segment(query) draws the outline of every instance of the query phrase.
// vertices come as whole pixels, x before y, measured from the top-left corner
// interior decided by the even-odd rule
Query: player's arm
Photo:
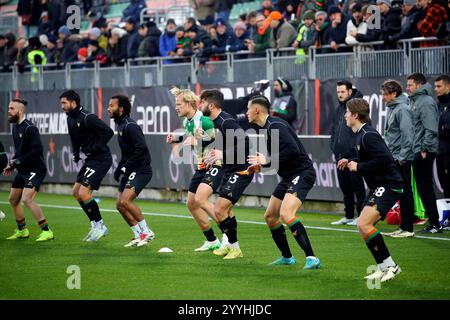
[[[74,162],[78,162],[80,159],[80,142],[78,137],[78,133],[68,121],[68,131],[72,145],[73,159]]]
[[[40,156],[43,152],[43,149],[38,129],[34,126],[30,126],[26,128],[24,133],[29,141],[29,149],[24,152],[20,157],[16,158],[11,161],[11,168],[25,168],[29,166],[35,162]]]
[[[276,143],[278,144],[278,151],[274,151],[271,146],[267,146],[271,149],[270,159],[268,159],[266,164],[262,167],[270,167],[273,159],[278,159],[279,163],[283,162],[296,157],[300,156],[300,151],[298,147],[297,143],[290,133],[289,129],[284,124],[275,122],[269,128],[268,133],[271,137],[271,144]],[[274,138],[278,136],[278,141],[274,141]]]
[[[86,122],[89,127],[95,129],[95,130],[100,136],[100,140],[96,143],[99,145],[106,145],[111,138],[113,137],[114,133],[114,131],[94,114],[89,114],[86,118]]]
[[[137,168],[144,157],[146,157],[146,154],[148,151],[144,135],[141,129],[138,125],[134,123],[129,123],[125,129],[127,134],[131,139],[132,144],[134,152],[122,166],[126,168],[126,172],[130,172]]]
[[[363,136],[362,141],[363,146],[370,156],[370,160],[365,162],[361,162],[357,164],[357,169],[351,171],[357,171],[363,174],[377,174],[379,169],[385,167],[390,164],[392,160],[392,156],[389,150],[384,142],[382,138],[379,134],[371,132],[372,133],[367,133]]]

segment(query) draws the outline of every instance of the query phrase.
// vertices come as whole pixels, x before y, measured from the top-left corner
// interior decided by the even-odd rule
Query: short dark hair
[[[450,76],[446,74],[443,74],[439,76],[434,80],[437,81],[442,81],[446,84],[449,85],[450,83]]]
[[[123,94],[117,94],[113,96],[112,95],[111,99],[116,99],[118,102],[119,107],[122,107],[123,109],[124,115],[130,115],[131,111],[131,103],[129,97]]]
[[[398,81],[390,79],[388,80],[386,80],[381,86],[381,90],[387,93],[396,93],[396,97],[398,97],[402,94],[403,90],[401,85]]]
[[[210,103],[214,103],[217,107],[221,108],[223,104],[224,98],[224,96],[222,92],[218,89],[209,89],[202,91],[202,92],[200,96],[200,100],[205,100],[209,102]]]
[[[250,11],[252,12],[248,13],[247,18],[248,20],[252,18],[256,18],[258,14],[258,11]]]
[[[263,107],[269,112],[270,110],[271,104],[267,97],[266,97],[262,95],[259,95],[252,97],[249,102],[252,104],[257,104]]]
[[[359,120],[363,123],[367,123],[370,119],[370,111],[369,104],[365,99],[359,98],[356,98],[352,99],[346,104],[347,108],[350,112],[354,114],[358,114],[358,116]]]
[[[18,98],[13,99],[10,101],[14,102],[19,103],[25,106],[26,107],[28,103],[26,100]]]
[[[349,90],[353,88],[353,86],[351,82],[347,80],[341,80],[337,81],[337,86],[346,86],[347,90]]]
[[[65,98],[69,101],[74,101],[78,107],[80,104],[80,97],[77,92],[76,92],[73,90],[67,90],[60,95],[59,99]]]
[[[426,84],[427,81],[425,76],[421,73],[411,73],[407,78],[407,80],[412,80],[417,84],[422,84],[420,85]]]

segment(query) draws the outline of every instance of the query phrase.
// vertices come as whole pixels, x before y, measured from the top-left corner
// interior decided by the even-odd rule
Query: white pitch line
[[[354,233],[359,233],[357,230],[343,229],[323,227],[309,226],[305,226],[305,228],[310,229],[320,230],[327,231],[345,232]],[[192,216],[172,214],[168,214],[148,212],[143,212],[144,215],[153,216],[169,217],[176,218],[193,219]],[[40,207],[53,208],[60,209],[81,210],[81,207],[71,206],[66,206],[46,204],[39,204]],[[413,236],[416,238],[434,240],[450,241],[450,238],[431,237],[423,236]],[[257,221],[245,220],[236,220],[240,223],[249,224],[266,225],[266,223]],[[101,212],[118,212],[117,210],[101,208]],[[0,201],[0,204],[9,204],[9,202],[4,201]]]

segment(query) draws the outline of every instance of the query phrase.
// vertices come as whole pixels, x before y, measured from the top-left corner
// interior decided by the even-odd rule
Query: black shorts
[[[241,175],[235,172],[231,172],[229,173],[225,172],[223,176],[221,185],[218,192],[220,197],[230,200],[233,204],[237,203],[243,193],[247,187],[253,180],[254,174],[246,175]]]
[[[189,192],[196,193],[198,186],[202,183],[209,184],[215,193],[220,186],[223,176],[223,168],[216,166],[214,166],[207,170],[196,170],[191,180],[189,187]]]
[[[316,179],[316,175],[315,171],[313,167],[312,167],[293,175],[289,178],[283,178],[281,182],[277,186],[271,195],[278,199],[283,200],[286,193],[292,194],[296,197],[302,202],[304,202],[306,198],[308,193],[313,187]]]
[[[146,186],[150,181],[152,177],[152,171],[142,172],[136,171],[138,172],[133,172],[131,173],[127,176],[123,176],[120,181],[119,188],[119,192],[123,192],[126,189],[132,189],[138,197],[140,193]]]
[[[385,219],[387,214],[390,210],[400,199],[402,195],[402,189],[395,189],[388,187],[382,187],[384,186],[369,191],[364,203],[364,206],[376,206],[376,209],[379,213],[381,217],[381,221]]]
[[[15,177],[12,184],[12,188],[22,189],[27,188],[33,189],[34,187],[38,192],[39,190],[41,185],[46,175],[45,173],[30,172],[28,173],[20,173],[19,171]]]
[[[108,172],[112,164],[112,159],[111,154],[107,154],[91,158],[88,157],[85,161],[83,166],[79,172],[77,176],[76,182],[80,184],[93,190],[99,190],[101,182]]]

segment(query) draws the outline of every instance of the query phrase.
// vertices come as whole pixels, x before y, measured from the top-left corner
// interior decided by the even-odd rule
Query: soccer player
[[[84,153],[86,157],[84,164],[78,174],[76,182],[73,188],[73,195],[87,215],[91,223],[91,228],[84,241],[90,242],[97,241],[102,237],[108,235],[108,230],[104,224],[102,218],[98,205],[93,196],[93,191],[99,189],[102,180],[107,173],[112,164],[112,157],[109,149],[107,143],[114,134],[113,130],[102,121],[95,115],[90,113],[80,105],[80,97],[74,90],[67,90],[60,97],[61,108],[67,115],[68,129],[72,144],[73,154],[73,160],[76,164],[81,160],[80,155],[80,151]]]
[[[9,200],[11,206],[14,212],[18,228],[13,235],[7,238],[7,240],[14,240],[24,238],[28,238],[30,234],[26,226],[25,218],[23,209],[21,205],[21,200],[32,213],[42,231],[36,241],[45,241],[54,239],[53,233],[50,229],[41,209],[34,200],[35,197],[39,190],[40,186],[46,175],[47,169],[44,161],[43,148],[38,129],[33,123],[25,118],[25,109],[28,101],[18,99],[13,99],[8,106],[8,121],[15,124],[12,130],[15,149],[15,154],[9,163],[3,170],[4,176],[10,176],[15,168],[18,172],[14,179],[10,193]]]
[[[343,158],[338,163],[338,169],[343,170],[346,166],[350,171],[361,173],[370,189],[366,198],[363,209],[359,218],[357,227],[378,265],[377,271],[365,278],[379,281],[384,282],[390,280],[400,274],[401,270],[392,258],[381,234],[375,227],[377,222],[385,219],[386,215],[390,209],[402,197],[402,177],[396,166],[392,155],[380,134],[368,124],[369,118],[369,103],[363,99],[357,98],[347,102],[347,110],[345,114],[346,124],[352,129],[356,136],[357,160]]]
[[[227,236],[229,243],[213,251],[213,253],[220,256],[224,256],[224,259],[234,259],[243,257],[237,237],[237,221],[231,210],[234,205],[239,199],[246,188],[252,181],[254,174],[246,171],[249,166],[247,159],[250,146],[248,137],[233,117],[222,110],[222,106],[224,98],[223,94],[217,89],[203,90],[200,96],[200,104],[203,114],[213,120],[215,128],[219,130],[221,135],[217,137],[214,145],[218,147],[211,150],[205,158],[205,161],[208,166],[213,166],[218,160],[223,164],[224,174],[219,191],[219,196],[216,201],[214,207],[214,212],[217,218],[220,227]]]
[[[194,250],[198,252],[211,251],[220,248],[221,243],[216,236],[209,221],[209,217],[218,223],[214,210],[214,205],[207,200],[219,187],[222,179],[223,173],[222,167],[220,161],[214,164],[211,168],[207,169],[203,159],[208,147],[215,139],[215,131],[214,124],[210,118],[203,115],[203,113],[197,109],[196,102],[200,100],[193,91],[174,88],[170,91],[176,97],[176,110],[179,117],[184,117],[183,126],[186,130],[184,144],[192,147],[196,157],[197,168],[191,180],[188,193],[187,206],[203,233],[206,239],[202,246]],[[182,135],[178,137],[171,133],[167,137],[168,144],[181,143],[183,139]],[[224,233],[222,239],[222,244],[227,244],[227,238]]]
[[[282,256],[270,264],[273,265],[293,265],[297,262],[290,250],[287,240],[285,230],[280,218],[288,225],[295,239],[306,254],[306,263],[303,269],[318,269],[321,265],[319,259],[315,256],[305,229],[302,223],[295,215],[305,201],[308,192],[314,186],[316,175],[313,164],[293,129],[285,120],[269,115],[271,104],[265,96],[255,96],[248,103],[247,117],[250,123],[256,124],[259,128],[264,129],[270,160],[261,153],[249,156],[249,163],[258,171],[261,167],[268,167],[277,162],[276,169],[278,174],[282,179],[271,196],[264,218],[271,231],[273,240],[281,252]],[[272,150],[272,144],[278,144],[278,152]]]
[[[114,173],[115,180],[119,182],[119,192],[117,200],[117,209],[131,228],[134,237],[125,247],[143,246],[148,244],[154,237],[154,232],[150,230],[140,208],[133,202],[149,182],[152,177],[151,157],[141,128],[137,124],[134,120],[130,118],[131,106],[129,98],[123,95],[115,95],[109,100],[108,110],[110,118],[113,118],[117,126],[118,138],[118,142],[122,153],[122,157]]]

